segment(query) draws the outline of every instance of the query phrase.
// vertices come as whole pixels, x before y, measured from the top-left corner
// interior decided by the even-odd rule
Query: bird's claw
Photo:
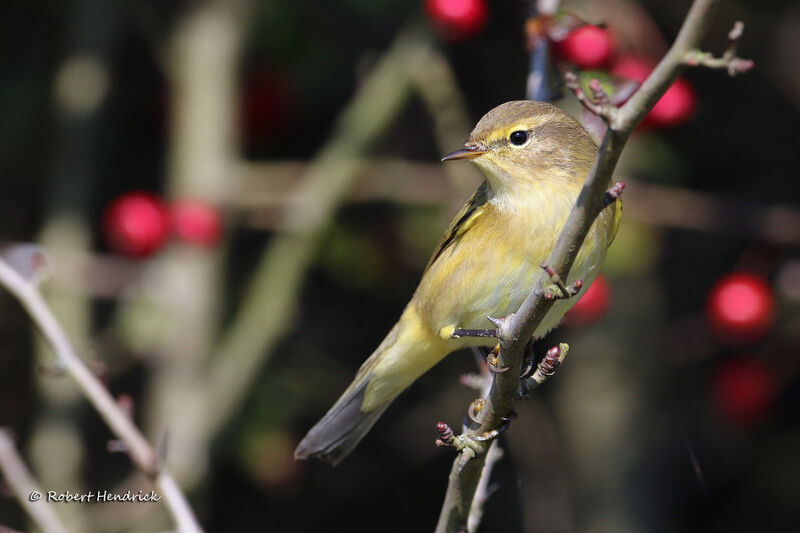
[[[486,400],[482,398],[478,398],[471,403],[467,412],[468,416],[474,423],[478,424],[482,421],[477,417],[482,410],[485,404]]]
[[[531,373],[535,366],[535,356],[533,348],[535,339],[532,338],[528,344],[525,351],[525,357],[523,361],[523,366],[520,375],[520,379],[524,379]]]
[[[501,435],[510,425],[512,420],[518,417],[517,412],[511,411],[508,416],[502,418],[502,424],[498,428],[485,432],[478,436],[469,436],[472,440],[480,442],[490,441],[495,439]]]
[[[487,366],[491,372],[496,374],[501,373],[507,372],[510,367],[499,367],[499,361],[498,357],[500,345],[499,342],[486,357],[486,362]]]

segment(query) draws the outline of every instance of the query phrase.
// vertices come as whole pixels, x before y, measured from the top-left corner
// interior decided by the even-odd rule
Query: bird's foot
[[[469,436],[470,440],[481,442],[490,441],[495,439],[501,435],[510,425],[512,420],[518,417],[517,412],[511,411],[508,416],[501,418],[502,424],[496,428],[483,433],[477,436]]]
[[[486,400],[482,398],[478,398],[471,403],[468,409],[467,414],[470,419],[476,424],[480,424],[481,422],[479,418],[479,415],[483,408],[486,402]]]
[[[551,267],[545,263],[542,263],[541,266],[549,276],[553,283],[544,289],[544,295],[545,299],[550,300],[568,299],[579,293],[582,287],[582,281],[579,279],[567,286],[557,272]]]
[[[565,343],[560,343],[559,345],[549,349],[544,357],[537,367],[535,372],[529,377],[524,377],[520,380],[519,399],[525,399],[529,398],[534,389],[546,381],[551,376],[552,376],[564,360],[569,350],[569,345]]]
[[[612,187],[607,190],[604,196],[603,205],[604,208],[611,204],[619,198],[620,198],[625,188],[625,182],[616,182]]]
[[[486,356],[486,363],[489,371],[495,374],[503,373],[509,370],[509,367],[503,367],[499,366],[499,361],[498,356],[500,348],[499,342]]]
[[[452,338],[477,337],[488,338],[499,338],[499,332],[505,319],[501,318],[497,319],[492,317],[486,317],[492,324],[496,326],[496,329],[465,329],[453,327],[448,337]],[[498,357],[500,345],[499,342],[490,353],[483,352],[489,370],[493,373],[502,373],[507,371],[509,367],[500,367],[498,361]]]

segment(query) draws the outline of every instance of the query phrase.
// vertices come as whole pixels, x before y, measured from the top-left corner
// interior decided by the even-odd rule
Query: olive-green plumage
[[[462,149],[444,159],[469,159],[483,171],[486,180],[455,217],[431,257],[418,287],[399,320],[375,352],[363,364],[351,385],[322,419],[308,433],[295,451],[295,458],[317,457],[336,465],[351,451],[395,398],[416,379],[453,350],[468,346],[493,346],[497,340],[477,337],[452,338],[453,329],[486,329],[488,316],[501,317],[516,311],[529,292],[542,263],[550,253],[596,156],[597,147],[586,130],[576,121],[548,103],[519,101],[504,103],[483,116]],[[575,261],[569,280],[581,279],[586,289],[595,278],[616,231],[622,211],[619,200],[604,210],[592,227]],[[539,338],[555,326],[577,298],[556,302],[534,334]]]

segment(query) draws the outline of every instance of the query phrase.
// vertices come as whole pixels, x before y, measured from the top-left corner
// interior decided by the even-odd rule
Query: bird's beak
[[[440,161],[447,161],[467,159],[473,159],[489,151],[483,146],[475,144],[477,145],[467,145],[463,148],[450,153],[444,156]]]

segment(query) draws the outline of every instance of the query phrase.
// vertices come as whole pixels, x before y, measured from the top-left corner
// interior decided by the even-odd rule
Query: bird
[[[494,338],[454,335],[456,330],[487,328],[487,316],[504,317],[516,311],[530,291],[542,265],[553,248],[595,159],[599,147],[580,123],[550,103],[526,100],[503,103],[482,116],[462,148],[442,157],[442,161],[469,160],[483,172],[484,182],[454,217],[427,264],[418,287],[393,328],[361,366],[351,384],[317,424],[311,428],[295,449],[295,459],[317,458],[334,465],[340,463],[364,437],[396,397],[413,382],[451,352],[471,346],[488,347],[498,343]],[[557,300],[533,334],[539,339],[554,327],[598,274],[621,219],[621,199],[614,199],[603,209],[586,236],[567,281],[582,280],[582,290],[575,297]]]

